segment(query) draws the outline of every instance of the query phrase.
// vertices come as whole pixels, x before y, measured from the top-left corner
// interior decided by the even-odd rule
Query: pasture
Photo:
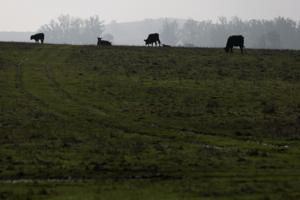
[[[41,45],[25,43],[0,43],[0,199],[54,200],[61,199],[146,199],[300,199],[300,51],[276,50],[246,50],[242,56],[237,49],[234,54],[226,54],[223,49],[187,48],[154,48],[117,46],[111,47],[52,45]]]

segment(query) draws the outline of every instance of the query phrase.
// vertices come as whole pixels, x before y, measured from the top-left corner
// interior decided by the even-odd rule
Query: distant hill
[[[30,40],[30,35],[34,34],[32,33],[34,32],[0,32],[0,41],[13,41],[22,42],[26,42]]]

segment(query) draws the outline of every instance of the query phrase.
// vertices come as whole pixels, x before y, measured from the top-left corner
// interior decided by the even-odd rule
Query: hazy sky
[[[0,31],[34,31],[44,24],[48,24],[51,19],[55,19],[61,14],[70,14],[71,16],[82,17],[84,18],[93,15],[97,15],[107,23],[113,20],[120,22],[125,22],[139,20],[146,18],[175,17],[176,18],[192,18],[197,20],[210,19],[214,20],[219,16],[225,16],[227,17],[238,16],[244,19],[259,19],[263,18],[268,19],[278,16],[288,17],[296,20],[300,20],[300,0],[0,0]]]

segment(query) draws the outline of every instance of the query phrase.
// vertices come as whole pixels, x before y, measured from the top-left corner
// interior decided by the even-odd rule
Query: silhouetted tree
[[[297,23],[289,18],[278,17],[274,19],[274,27],[279,36],[281,36],[280,38],[282,47],[285,48],[296,48],[296,45],[295,40],[297,37],[297,32],[296,34],[297,27]],[[298,39],[299,41],[299,37],[298,35]]]
[[[179,29],[178,24],[176,20],[170,21],[172,20],[165,19],[163,23],[161,32],[160,33],[161,39],[163,43],[170,45],[176,45],[178,41],[179,35]]]
[[[211,33],[212,25],[212,21],[208,20],[209,21],[202,21],[198,23],[198,27],[199,33],[198,39],[200,43],[199,45],[201,46],[210,47],[212,42],[211,39]]]
[[[229,20],[224,17],[219,17],[218,21],[215,24],[210,21],[203,21],[199,22],[192,20],[187,20],[181,29],[181,34],[179,39],[185,43],[192,44],[198,46],[220,47],[224,46],[229,35],[245,35],[245,46],[249,48],[273,48],[277,49],[282,48],[296,48],[300,49],[300,25],[291,19],[279,17],[272,20],[254,20],[244,21],[237,17],[234,17]]]
[[[181,31],[181,42],[186,46],[200,46],[201,44],[199,32],[200,32],[199,25],[197,21],[190,19],[184,23],[184,24]]]
[[[92,16],[87,19],[83,19],[72,17],[69,15],[61,15],[55,20],[51,20],[49,24],[44,25],[38,30],[45,33],[47,42],[54,43],[58,43],[81,44],[93,44],[97,41],[97,37],[101,35],[104,30],[104,26],[102,20],[101,22],[98,16]]]
[[[229,28],[227,18],[223,17],[219,17],[218,22],[214,24],[212,24],[211,33],[210,31],[211,40],[212,44],[210,45],[213,47],[225,47],[227,39],[229,35],[236,35],[236,33],[229,32],[228,29]]]
[[[274,30],[275,31],[271,31],[266,34],[267,42],[266,40],[267,44],[266,47],[272,49],[279,49],[281,48],[280,35]]]

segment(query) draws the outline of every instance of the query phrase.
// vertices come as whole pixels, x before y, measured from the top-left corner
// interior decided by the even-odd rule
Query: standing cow
[[[233,51],[233,47],[237,46],[240,47],[241,52],[243,55],[244,43],[244,37],[241,35],[232,35],[234,36],[230,36],[227,41],[226,48],[225,46],[225,51],[228,53],[230,49],[231,54]]]
[[[31,35],[30,40],[35,40],[35,42],[37,42],[41,41],[41,44],[45,43],[44,42],[44,37],[45,39],[44,33],[38,33],[34,35]]]
[[[157,33],[151,33],[153,34],[149,34],[147,39],[143,40],[145,41],[145,45],[149,46],[151,43],[152,47],[154,42],[156,47],[158,42],[159,47],[161,44],[159,37],[159,34]]]
[[[112,46],[111,42],[104,40],[103,41],[101,37],[98,37],[97,47],[98,46]]]

